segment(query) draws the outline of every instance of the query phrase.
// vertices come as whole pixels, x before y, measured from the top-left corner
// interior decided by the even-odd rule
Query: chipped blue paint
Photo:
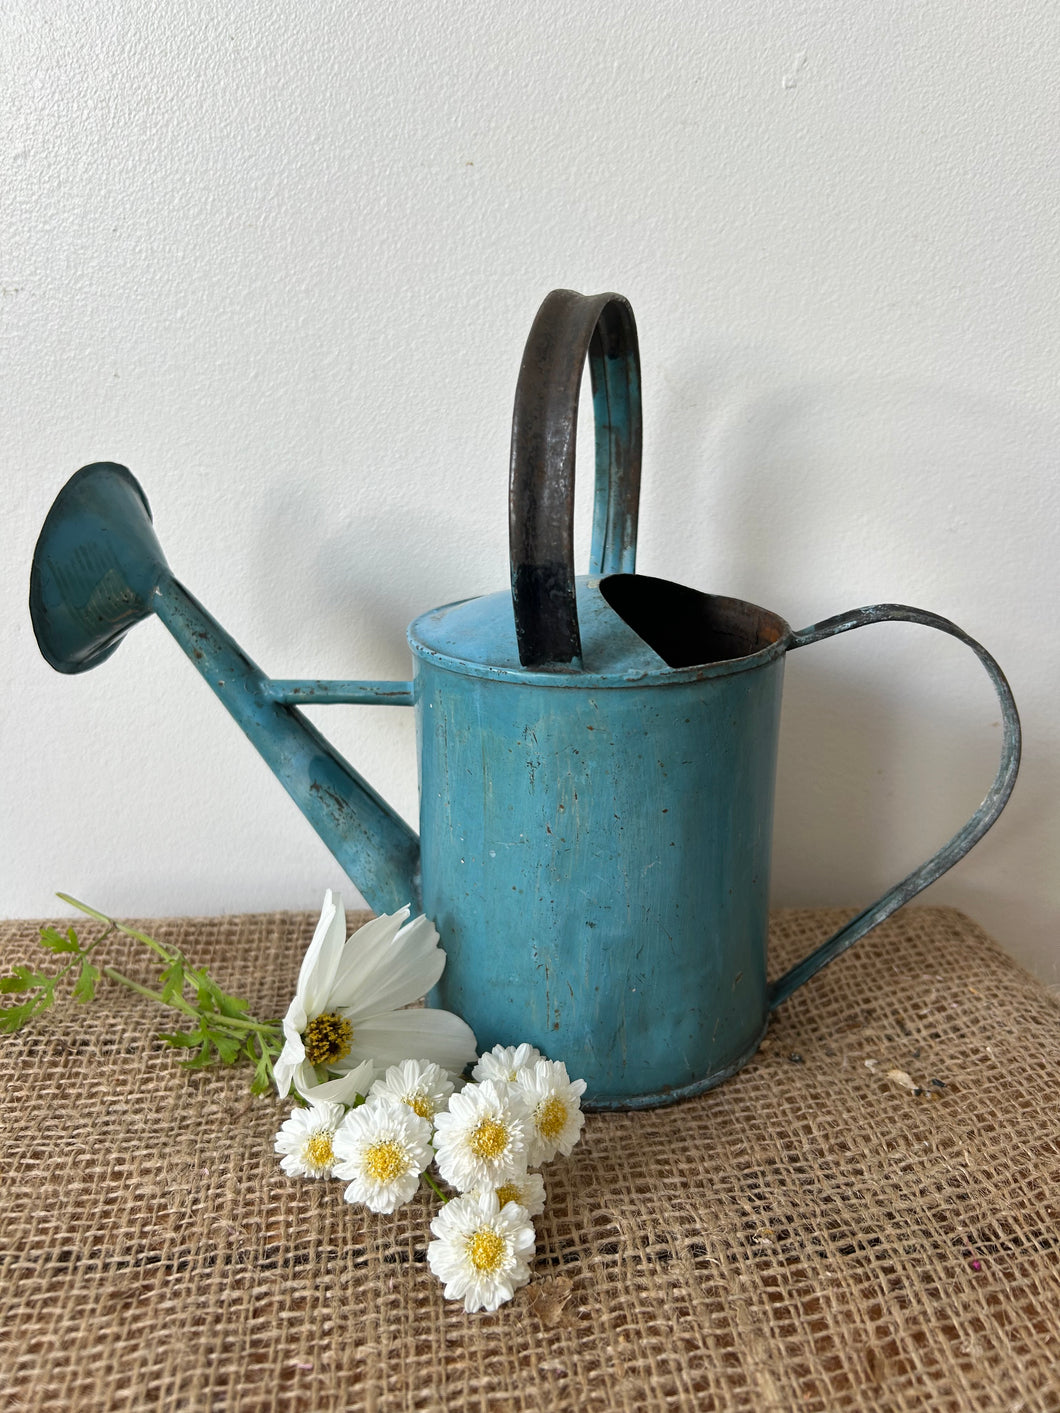
[[[622,1105],[693,1086],[752,1052],[766,1015],[766,938],[770,847],[783,657],[770,649],[732,671],[704,675],[648,670],[607,680],[598,673],[530,673],[514,667],[504,675],[463,670],[417,635],[431,616],[411,629],[421,779],[423,905],[442,933],[449,962],[432,1000],[465,1016],[483,1047],[528,1040],[587,1080],[594,1107]]]
[[[370,681],[343,681],[286,679],[264,679],[263,690],[268,699],[285,704],[301,705],[348,704],[365,705],[390,705],[409,706],[413,704],[412,682]]]
[[[588,1108],[638,1108],[674,1101],[720,1083],[753,1056],[772,1010],[815,972],[955,863],[991,827],[1011,793],[1019,763],[1020,727],[1011,692],[993,657],[947,619],[896,604],[863,608],[794,633],[776,614],[635,574],[641,389],[632,314],[618,297],[559,294],[545,302],[520,377],[512,472],[529,516],[549,511],[529,535],[513,537],[512,590],[431,610],[408,629],[415,673],[411,682],[290,680],[268,678],[171,573],[155,536],[146,496],[126,468],[105,462],[81,469],[61,491],[42,529],[31,570],[30,608],[41,653],[59,672],[82,672],[104,661],[135,622],[157,613],[375,911],[420,905],[438,925],[449,963],[431,1001],[462,1013],[484,1047],[530,1040],[588,1082]],[[770,850],[783,669],[786,653],[838,634],[886,620],[911,621],[949,633],[972,648],[988,673],[1001,703],[1003,742],[998,774],[979,811],[942,849],[772,985],[766,981]],[[297,709],[340,702],[414,706],[420,764],[422,856],[417,836]],[[598,464],[590,577],[574,578],[563,516],[573,516],[573,438],[584,349],[593,372]],[[532,457],[560,445],[566,501]],[[557,383],[550,382],[558,329],[581,340]],[[563,634],[551,634],[552,600],[562,599]],[[541,659],[551,641],[566,643],[566,658]]]
[[[681,669],[667,668],[645,644],[638,665],[625,634],[604,632],[598,617],[599,579],[577,581],[585,670],[533,672],[520,667],[506,595],[497,595],[425,614],[411,626],[421,783],[423,905],[442,933],[450,962],[431,1000],[464,1015],[484,1046],[529,1040],[588,1079],[593,1108],[638,1108],[667,1103],[710,1088],[736,1072],[754,1053],[770,1012],[812,975],[953,865],[989,829],[1011,794],[1019,764],[1020,728],[1012,693],[992,656],[948,619],[898,604],[860,609],[797,632],[767,613],[773,639],[740,657]],[[993,785],[969,823],[931,858],[770,986],[766,978],[771,837],[784,656],[789,651],[883,620],[914,622],[952,634],[976,652],[998,693],[1004,731],[1000,765]],[[479,632],[463,635],[452,619],[472,618]],[[466,658],[452,655],[463,639]]]

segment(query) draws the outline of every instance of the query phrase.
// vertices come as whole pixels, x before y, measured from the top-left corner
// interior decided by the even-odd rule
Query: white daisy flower
[[[436,1063],[407,1058],[399,1064],[388,1068],[384,1077],[375,1080],[369,1091],[368,1100],[384,1099],[406,1104],[418,1115],[432,1123],[438,1111],[444,1109],[455,1087],[444,1070]]]
[[[435,1138],[438,1168],[442,1178],[463,1192],[492,1190],[527,1170],[527,1133],[526,1106],[520,1094],[508,1085],[490,1081],[469,1085],[450,1098],[448,1111],[437,1114]]]
[[[404,926],[410,908],[371,920],[347,939],[345,914],[341,899],[328,890],[314,936],[302,962],[295,996],[283,1021],[285,1045],[273,1068],[281,1098],[293,1087],[305,1097],[352,1103],[355,1095],[368,1093],[378,1066],[386,1067],[415,1054],[458,1073],[476,1054],[472,1030],[454,1013],[431,1008],[401,1009],[430,991],[440,976],[446,960],[434,926],[423,915]]]
[[[542,1214],[545,1207],[545,1188],[543,1178],[540,1172],[529,1172],[509,1179],[494,1190],[501,1208],[512,1201],[522,1207],[531,1218]]]
[[[284,1155],[280,1167],[291,1177],[330,1178],[336,1160],[333,1145],[335,1134],[345,1114],[345,1105],[335,1102],[323,1102],[294,1110],[277,1135],[275,1141],[275,1151]]]
[[[570,1081],[564,1063],[541,1059],[530,1069],[523,1069],[517,1074],[516,1085],[528,1108],[527,1140],[529,1164],[537,1165],[552,1160],[558,1151],[567,1157],[580,1137],[584,1119],[580,1106],[580,1098],[586,1088],[585,1080]]]
[[[468,1314],[481,1309],[492,1312],[513,1296],[515,1290],[528,1282],[535,1245],[534,1228],[525,1209],[513,1202],[501,1206],[495,1194],[467,1194],[448,1201],[431,1223],[431,1230],[437,1239],[428,1244],[427,1258],[432,1271],[444,1282],[446,1299],[463,1299]]]
[[[411,1199],[419,1186],[420,1176],[432,1160],[431,1125],[404,1104],[382,1101],[350,1110],[334,1135],[333,1146],[336,1160],[332,1170],[333,1176],[349,1181],[343,1197],[349,1202],[360,1202],[376,1213],[390,1213]]]
[[[477,1081],[488,1080],[514,1082],[520,1070],[531,1066],[542,1057],[539,1050],[527,1043],[523,1043],[516,1047],[496,1045],[493,1050],[482,1055],[472,1071],[473,1079]]]

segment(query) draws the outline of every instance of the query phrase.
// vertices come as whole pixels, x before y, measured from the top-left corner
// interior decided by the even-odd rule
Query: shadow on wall
[[[920,865],[956,834],[980,803],[997,771],[1001,733],[996,710],[978,689],[965,696],[936,681],[928,692],[914,679],[909,690],[890,688],[879,672],[856,680],[826,663],[814,664],[807,649],[789,657],[782,719],[773,840],[772,902],[775,907],[832,905],[861,911]],[[1044,981],[1060,984],[1060,959],[1056,943],[1060,914],[1056,885],[1056,801],[1060,786],[1060,744],[1055,733],[1026,735],[1020,779],[1001,819],[970,853],[914,901],[925,906],[948,904],[966,912]],[[927,633],[910,647],[931,651]]]
[[[793,382],[784,370],[766,367],[756,349],[703,352],[693,373],[665,378],[663,403],[648,440],[642,538],[654,561],[639,568],[706,590],[749,598],[803,626],[802,604],[831,613],[869,601],[915,602],[914,594],[954,584],[964,588],[957,609],[983,595],[983,565],[992,565],[1001,597],[1031,597],[1034,575],[1046,569],[1044,528],[1060,521],[1060,482],[1054,428],[1028,409],[947,386],[837,378],[834,382]],[[879,589],[876,600],[858,597],[860,585]],[[946,604],[919,605],[945,614]]]
[[[921,864],[961,828],[985,796],[998,767],[1001,733],[987,702],[976,692],[973,703],[987,707],[979,720],[958,701],[948,711],[935,694],[915,687],[906,697],[889,689],[877,671],[869,681],[853,680],[836,666],[809,661],[810,648],[789,659],[782,720],[774,836],[773,895],[779,905],[865,905]],[[933,646],[925,632],[911,645],[925,651]]]
[[[409,506],[399,512],[393,505],[360,503],[338,516],[315,494],[292,495],[286,486],[277,484],[256,540],[256,561],[263,574],[263,590],[276,605],[271,626],[281,642],[300,642],[297,665],[284,669],[284,675],[321,675],[338,677],[407,679],[412,668],[405,632],[413,619],[438,605],[504,587],[507,564],[468,554],[467,574],[455,580],[444,546],[463,542],[462,523],[450,512]],[[297,574],[297,592],[292,594],[289,580]],[[299,616],[308,617],[309,638]],[[496,582],[487,584],[492,569]]]
[[[1045,428],[1020,409],[942,386],[857,380],[789,384],[755,364],[755,351],[740,350],[723,365],[717,354],[697,361],[705,376],[665,380],[654,456],[649,438],[640,568],[713,592],[742,596],[784,615],[795,627],[863,603],[909,602],[953,616],[998,655],[1020,701],[1020,654],[1029,650],[1033,628],[1009,603],[1037,592],[1041,550],[1034,533],[1050,509],[1040,499],[1057,454]],[[967,650],[940,634],[917,628],[909,654],[892,653],[895,629],[874,627],[842,640],[834,655],[828,644],[798,652],[789,660],[776,813],[773,896],[778,905],[818,904],[865,905],[927,858],[962,826],[990,785],[997,763],[996,705],[984,674]],[[297,596],[275,582],[281,639],[297,642],[300,626],[285,619],[294,602],[313,604],[312,634],[344,658],[327,670],[310,643],[306,661],[284,661],[283,673],[404,677],[408,670],[406,624],[421,611],[469,592],[502,588],[504,574],[493,575],[496,546],[475,548],[473,582],[450,584],[429,553],[405,551],[462,536],[455,514],[429,506],[403,514],[362,501],[337,517],[311,493],[294,502],[280,493],[259,533],[260,558],[302,579]],[[1054,872],[1045,847],[1039,859],[1032,843],[1055,835],[1058,772],[1039,741],[1027,741],[1023,777],[1000,829],[923,899],[961,902],[984,892],[994,911],[1012,908],[1012,935],[1045,927]],[[585,494],[591,442],[582,438],[579,484]],[[948,650],[963,660],[960,668],[935,671]],[[993,580],[983,578],[988,554],[994,555]]]
[[[997,829],[921,899],[964,907],[1044,975],[1060,975],[1055,939],[1060,913],[1055,859],[1060,791],[1056,731],[1039,704],[1052,696],[1045,676],[1056,669],[1042,652],[1040,617],[1027,609],[1060,599],[1060,558],[1054,538],[1060,517],[1055,429],[1030,408],[944,384],[837,377],[834,381],[796,381],[767,349],[703,347],[664,383],[656,433],[661,451],[646,482],[648,548],[642,568],[711,592],[737,595],[779,613],[797,628],[846,609],[877,602],[909,603],[950,616],[994,653],[1011,682],[1024,724],[1023,768],[1012,800]],[[916,628],[907,648],[895,629],[873,628],[789,658],[779,768],[772,892],[776,905],[866,905],[946,842],[973,812],[994,777],[999,743],[996,706],[983,672],[967,650],[940,635]]]

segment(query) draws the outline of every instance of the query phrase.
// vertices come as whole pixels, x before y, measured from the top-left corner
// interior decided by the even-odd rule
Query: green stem
[[[200,1015],[199,1011],[183,998],[175,996],[167,1000],[161,993],[132,980],[108,964],[101,969],[104,975],[142,996],[183,1012],[188,1015],[198,1018]]]
[[[118,921],[103,914],[69,895],[60,892],[55,895],[65,902],[101,922],[106,923],[111,930],[116,929],[146,945],[165,961],[172,963],[176,958],[152,938],[126,926]]]
[[[450,1199],[432,1177],[429,1172],[425,1170],[421,1175],[423,1179],[441,1200],[443,1203],[447,1203]]]
[[[104,975],[144,997],[178,1010],[185,1014],[200,1020],[204,1018],[202,1012],[180,995],[167,999],[159,992],[134,981],[111,966],[106,966],[102,968]],[[220,1012],[211,1012],[209,1016],[210,1023],[220,1029],[234,1030],[253,1034],[263,1040],[271,1040],[278,1043],[282,1040],[282,1028],[277,1024],[227,1016]]]
[[[282,1027],[276,1023],[263,1022],[227,1016],[219,1012],[211,1013],[211,1019],[228,1028],[239,1030],[272,1040],[282,1045],[283,1036]]]

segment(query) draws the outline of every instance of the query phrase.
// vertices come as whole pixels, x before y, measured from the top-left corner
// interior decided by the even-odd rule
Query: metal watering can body
[[[639,355],[632,310],[621,296],[554,291],[541,307],[523,354],[513,422],[510,507],[511,590],[424,613],[408,630],[415,672],[411,683],[281,681],[265,675],[170,572],[154,533],[146,497],[126,468],[103,462],[82,469],[58,495],[39,538],[31,572],[30,609],[42,654],[58,671],[79,672],[103,662],[136,620],[158,614],[376,911],[420,906],[438,927],[449,961],[430,1002],[458,1012],[473,1027],[481,1047],[530,1041],[587,1081],[587,1108],[634,1108],[669,1102],[719,1083],[753,1055],[772,1010],[815,972],[954,864],[988,830],[1011,794],[1019,764],[1020,724],[1009,687],[992,656],[947,619],[895,604],[858,609],[797,632],[768,610],[635,573],[641,442]],[[1004,729],[998,776],[972,819],[935,855],[772,984],[766,976],[770,851],[783,666],[785,653],[852,629],[895,618],[937,628],[965,642],[978,655],[999,696]],[[297,708],[330,702],[414,705],[420,757],[420,840]],[[573,558],[575,434],[581,375],[589,360],[596,436],[593,537],[588,576],[575,576]]]
[[[616,671],[555,674],[543,685],[524,670],[480,672],[437,651],[438,629],[450,615],[442,612],[413,624],[417,726],[420,753],[423,904],[443,935],[449,959],[435,999],[466,1018],[483,1045],[528,1040],[586,1079],[595,1105],[658,1101],[734,1071],[756,1048],[767,1014],[765,965],[770,848],[783,652],[764,647],[738,671],[676,672],[665,667],[629,679]],[[596,580],[580,583],[579,603],[599,593]],[[583,631],[586,664],[594,646]]]

